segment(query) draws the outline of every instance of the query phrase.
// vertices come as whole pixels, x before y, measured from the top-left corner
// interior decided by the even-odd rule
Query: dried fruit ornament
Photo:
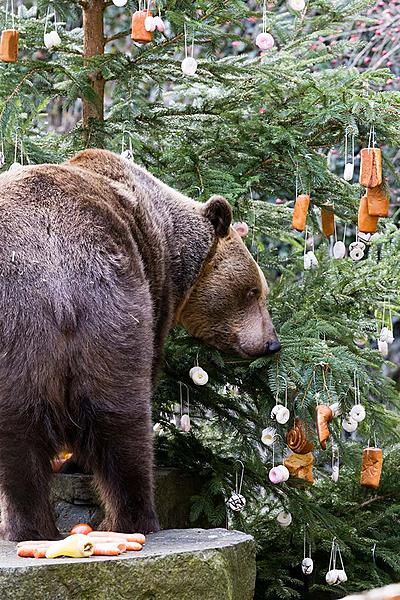
[[[11,29],[6,29],[2,31],[0,41],[0,61],[3,62],[12,63],[17,62],[18,56],[19,32],[15,28],[14,4],[12,0],[11,1]],[[7,28],[8,20],[8,0],[6,1],[5,20],[5,25]]]
[[[383,464],[383,452],[381,448],[371,447],[369,446],[363,449],[360,484],[365,487],[369,487],[375,489],[379,488]]]
[[[153,31],[146,29],[145,22],[148,17],[152,17],[152,13],[150,10],[150,0],[149,1],[146,9],[142,9],[142,5],[141,0],[139,0],[139,5],[138,10],[134,12],[132,16],[131,35],[131,39],[136,42],[142,44],[150,42],[153,40]]]

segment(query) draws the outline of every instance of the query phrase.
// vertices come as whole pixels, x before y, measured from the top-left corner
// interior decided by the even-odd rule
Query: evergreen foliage
[[[239,459],[245,463],[243,493],[247,499],[246,509],[238,515],[228,514],[229,525],[255,534],[258,545],[258,599],[342,597],[347,592],[369,588],[400,579],[400,495],[399,394],[395,383],[387,375],[390,366],[376,349],[376,337],[383,320],[398,314],[400,236],[395,224],[397,217],[382,223],[363,261],[333,260],[319,228],[319,206],[334,201],[339,239],[347,223],[347,242],[352,241],[361,186],[341,179],[344,131],[348,126],[355,133],[357,148],[366,144],[371,125],[375,126],[379,146],[385,146],[385,171],[394,187],[398,182],[392,150],[400,145],[399,93],[382,90],[390,74],[387,68],[360,69],[345,60],[369,40],[350,40],[357,23],[373,24],[373,14],[365,15],[368,0],[310,0],[305,16],[289,10],[284,2],[273,2],[267,16],[267,29],[275,37],[276,47],[260,56],[253,43],[261,22],[260,5],[238,0],[170,0],[160,7],[168,25],[165,35],[157,34],[153,43],[140,47],[129,40],[130,13],[138,7],[131,0],[123,10],[106,1],[106,54],[84,61],[82,54],[81,6],[78,2],[55,2],[63,46],[48,53],[42,43],[48,2],[40,0],[36,9],[27,1],[17,20],[21,35],[19,63],[0,65],[0,124],[8,167],[14,160],[15,138],[26,163],[60,162],[84,146],[101,144],[118,152],[131,141],[136,161],[169,184],[202,202],[214,193],[226,195],[233,207],[236,220],[244,220],[250,225],[248,244],[271,285],[270,308],[284,348],[278,356],[249,361],[223,355],[198,343],[176,328],[167,345],[164,369],[154,401],[154,420],[161,423],[164,431],[156,438],[158,461],[206,473],[210,480],[202,495],[193,499],[193,519],[204,512],[213,524],[225,524],[228,515],[220,496],[228,497],[234,488]],[[333,438],[340,448],[341,472],[337,485],[330,480],[330,451],[315,451],[316,483],[306,488],[293,480],[274,488],[267,478],[272,461],[271,450],[260,443],[261,430],[272,423],[269,414],[277,396],[283,402],[287,382],[289,408],[313,428],[316,401],[341,403],[344,413],[354,402],[354,372],[359,376],[362,401],[368,416],[354,435],[343,434],[338,418],[332,425]],[[293,232],[290,225],[297,175],[300,192],[310,191],[313,205],[307,229],[313,231],[319,267],[303,272],[304,235]],[[385,454],[382,482],[377,493],[359,487],[361,448],[376,437]],[[106,122],[91,122],[89,133],[81,125],[81,99],[95,101],[90,76],[99,69],[106,81]],[[324,584],[333,536],[338,538],[349,579],[346,585],[333,589]],[[172,411],[179,412],[180,382],[188,386],[193,427],[190,433],[182,434],[171,421]],[[194,78],[181,76],[184,22],[191,40],[193,30],[199,67]],[[311,577],[302,576],[303,532],[308,523],[316,569]],[[211,376],[207,387],[194,387],[187,373],[198,362]],[[285,530],[277,525],[276,514],[284,507],[293,514],[293,524]],[[274,451],[278,459],[284,455],[286,426],[276,426],[280,435]],[[0,23],[4,29],[6,12],[2,10]],[[184,408],[186,404],[186,387],[182,385]]]

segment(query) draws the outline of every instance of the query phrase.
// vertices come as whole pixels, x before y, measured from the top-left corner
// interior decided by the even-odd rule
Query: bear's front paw
[[[99,526],[98,529],[104,531],[110,531],[126,533],[144,533],[142,534],[154,533],[160,530],[160,525],[156,515],[153,511],[149,513],[137,514],[132,518],[131,516],[125,517],[121,516],[113,518],[105,518]]]

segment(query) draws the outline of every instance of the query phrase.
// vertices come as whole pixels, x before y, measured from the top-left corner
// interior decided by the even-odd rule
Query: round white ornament
[[[271,411],[270,416],[272,419],[276,420],[276,416],[283,406],[284,405],[279,404],[275,404],[277,405],[274,405]]]
[[[341,259],[345,257],[346,255],[346,247],[343,241],[336,241],[333,247],[333,255],[335,259]]]
[[[192,378],[195,373],[203,371],[203,369],[202,368],[198,366],[195,366],[191,368],[189,372],[189,377]]]
[[[291,525],[292,521],[292,516],[290,512],[281,511],[277,516],[276,518],[278,523],[281,527],[287,527]]]
[[[288,480],[290,475],[289,471],[286,466],[282,465],[278,465],[277,468],[279,469],[282,474],[282,481],[284,482]]]
[[[304,255],[303,263],[304,261],[304,270],[310,270],[312,267],[311,259],[308,252]]]
[[[271,446],[273,445],[276,438],[276,431],[275,429],[271,427],[267,427],[262,431],[261,438],[262,443],[266,445],[267,446]]]
[[[113,4],[118,7],[122,7],[126,5],[127,4],[127,0],[112,0]]]
[[[382,356],[386,357],[388,354],[389,349],[388,347],[388,343],[385,341],[378,340],[378,349],[382,355]],[[11,170],[11,167],[10,168]]]
[[[356,431],[358,426],[358,422],[353,419],[350,415],[347,415],[342,421],[342,428],[348,433],[352,433]]]
[[[121,157],[127,160],[133,160],[133,153],[131,149],[126,149],[121,153]]]
[[[162,424],[160,423],[155,423],[153,426],[153,430],[155,434],[161,434],[163,431]]]
[[[189,432],[191,427],[190,418],[188,414],[185,414],[181,416],[180,423],[180,427],[181,431],[185,432]]]
[[[22,164],[18,162],[13,162],[15,163],[12,163],[8,170],[11,172],[17,172],[23,169],[23,165]]]
[[[45,47],[49,50],[56,47],[61,45],[61,39],[57,31],[52,31],[44,34],[44,43]]]
[[[330,569],[326,574],[325,579],[327,584],[330,585],[335,585],[339,583],[339,579],[338,570],[336,569]]]
[[[156,25],[154,21],[154,17],[149,15],[145,18],[145,20],[144,24],[146,32],[154,32],[156,27]]]
[[[192,376],[192,381],[197,385],[203,386],[201,385],[206,385],[209,379],[207,372],[205,370],[201,368],[200,371],[196,371]]]
[[[276,416],[276,420],[279,424],[283,424],[282,425],[287,423],[290,417],[290,412],[288,408],[284,406],[281,405],[281,409],[277,412]]]
[[[305,0],[288,0],[288,6],[293,10],[298,12],[304,10],[306,3],[305,5]]]
[[[267,33],[261,33],[257,35],[256,40],[256,45],[262,50],[266,50],[270,49],[274,46],[275,42],[273,37],[271,34]]]
[[[246,504],[246,500],[244,496],[236,492],[233,492],[227,502],[228,507],[233,511],[236,512],[240,512],[245,508]]]
[[[160,32],[164,32],[165,30],[165,25],[163,21],[160,16],[155,16],[154,18],[154,22],[156,29]]]
[[[366,412],[364,407],[360,404],[355,404],[352,408],[350,412],[350,417],[358,423],[362,422],[365,418],[366,416]]]
[[[301,564],[301,566],[302,570],[305,575],[309,575],[313,572],[313,568],[314,564],[312,559],[310,558],[304,558]]]
[[[381,329],[379,337],[380,340],[388,343],[389,344],[393,343],[394,339],[393,332],[387,327],[385,326]]]
[[[192,76],[196,73],[197,67],[197,61],[192,57],[187,57],[181,62],[181,67],[183,74],[188,76]]]
[[[352,163],[348,163],[345,165],[343,177],[346,181],[350,181],[353,179],[354,173],[354,164]]]
[[[353,248],[349,253],[352,260],[356,262],[360,261],[364,256],[364,250],[363,250],[359,248]]]
[[[309,257],[311,265],[311,268],[319,266],[318,265],[318,261],[314,251],[308,251],[307,253]]]
[[[333,482],[337,483],[337,482],[339,478],[339,467],[338,465],[334,465],[332,468],[332,472],[331,477],[333,481]]]
[[[348,579],[347,575],[344,569],[339,569],[338,571],[337,569],[338,582],[341,583],[345,583],[349,580]]]
[[[4,166],[5,162],[5,157],[3,152],[0,152],[0,168]]]

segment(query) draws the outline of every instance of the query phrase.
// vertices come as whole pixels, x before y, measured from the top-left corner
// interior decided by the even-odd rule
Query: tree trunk
[[[83,12],[84,48],[84,59],[104,54],[105,39],[104,36],[104,10],[106,5],[104,0],[87,0]],[[83,101],[83,124],[86,131],[86,138],[89,139],[91,121],[93,126],[97,125],[101,128],[104,118],[104,90],[105,82],[100,72],[94,71],[91,75],[92,86],[98,97],[96,103],[92,103],[85,99]]]

